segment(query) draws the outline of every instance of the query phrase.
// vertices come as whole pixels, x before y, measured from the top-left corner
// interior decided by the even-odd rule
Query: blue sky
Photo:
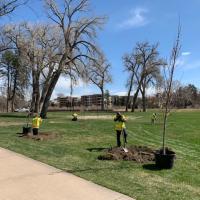
[[[129,53],[134,47],[137,42],[148,41],[151,43],[155,43],[159,42],[159,50],[161,55],[165,58],[169,57],[172,46],[176,36],[177,26],[179,18],[180,17],[182,28],[181,42],[182,42],[181,54],[178,62],[179,64],[176,70],[176,79],[180,81],[184,84],[192,83],[199,87],[200,87],[200,82],[199,78],[200,70],[200,25],[199,21],[200,17],[200,0],[194,0],[187,1],[177,0],[167,0],[169,1],[160,0],[91,0],[91,9],[93,14],[108,16],[108,20],[102,31],[98,34],[98,42],[105,53],[112,66],[111,73],[113,77],[113,83],[106,86],[112,94],[125,94],[126,90],[125,85],[127,77],[127,74],[123,72],[123,68],[122,57],[125,53]],[[46,21],[45,13],[42,4],[40,0],[30,0],[29,6],[22,7],[12,14],[11,16],[3,18],[0,23],[4,23],[28,20],[33,22]],[[74,95],[78,96],[84,93],[99,93],[98,88],[80,82],[80,83],[74,90]],[[69,81],[64,78],[61,78],[58,83],[54,94],[54,98],[58,92],[59,93],[69,94]]]

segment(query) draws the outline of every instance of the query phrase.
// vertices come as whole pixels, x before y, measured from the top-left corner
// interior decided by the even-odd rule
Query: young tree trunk
[[[130,95],[132,90],[133,84],[134,73],[132,73],[132,74],[129,87],[128,91],[128,95],[127,98],[125,111],[127,112],[129,107],[130,101]]]

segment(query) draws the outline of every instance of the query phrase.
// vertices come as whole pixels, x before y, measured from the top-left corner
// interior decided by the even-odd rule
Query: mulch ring
[[[45,132],[41,132],[37,135],[33,135],[32,133],[28,133],[27,135],[19,135],[19,137],[22,137],[28,139],[32,139],[37,141],[50,140],[55,139],[59,137],[59,134],[57,133]]]
[[[152,149],[148,147],[144,146],[134,146],[132,147],[127,147],[128,152],[125,152],[123,148],[121,147],[117,147],[111,148],[107,150],[106,150],[104,154],[99,156],[98,157],[99,160],[121,160],[130,161],[134,161],[138,163],[147,163],[151,162],[155,160],[155,155],[154,157],[155,150]]]

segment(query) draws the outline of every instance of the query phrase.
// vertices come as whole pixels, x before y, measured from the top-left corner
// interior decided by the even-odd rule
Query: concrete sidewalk
[[[42,163],[13,152],[0,148],[0,200],[134,200],[131,198],[126,196],[95,184],[75,176],[69,173],[62,172],[62,171]]]

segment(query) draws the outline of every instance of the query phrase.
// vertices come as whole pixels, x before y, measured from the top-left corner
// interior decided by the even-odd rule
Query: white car
[[[29,112],[29,109],[27,108],[22,108],[18,109],[15,109],[15,112]]]

